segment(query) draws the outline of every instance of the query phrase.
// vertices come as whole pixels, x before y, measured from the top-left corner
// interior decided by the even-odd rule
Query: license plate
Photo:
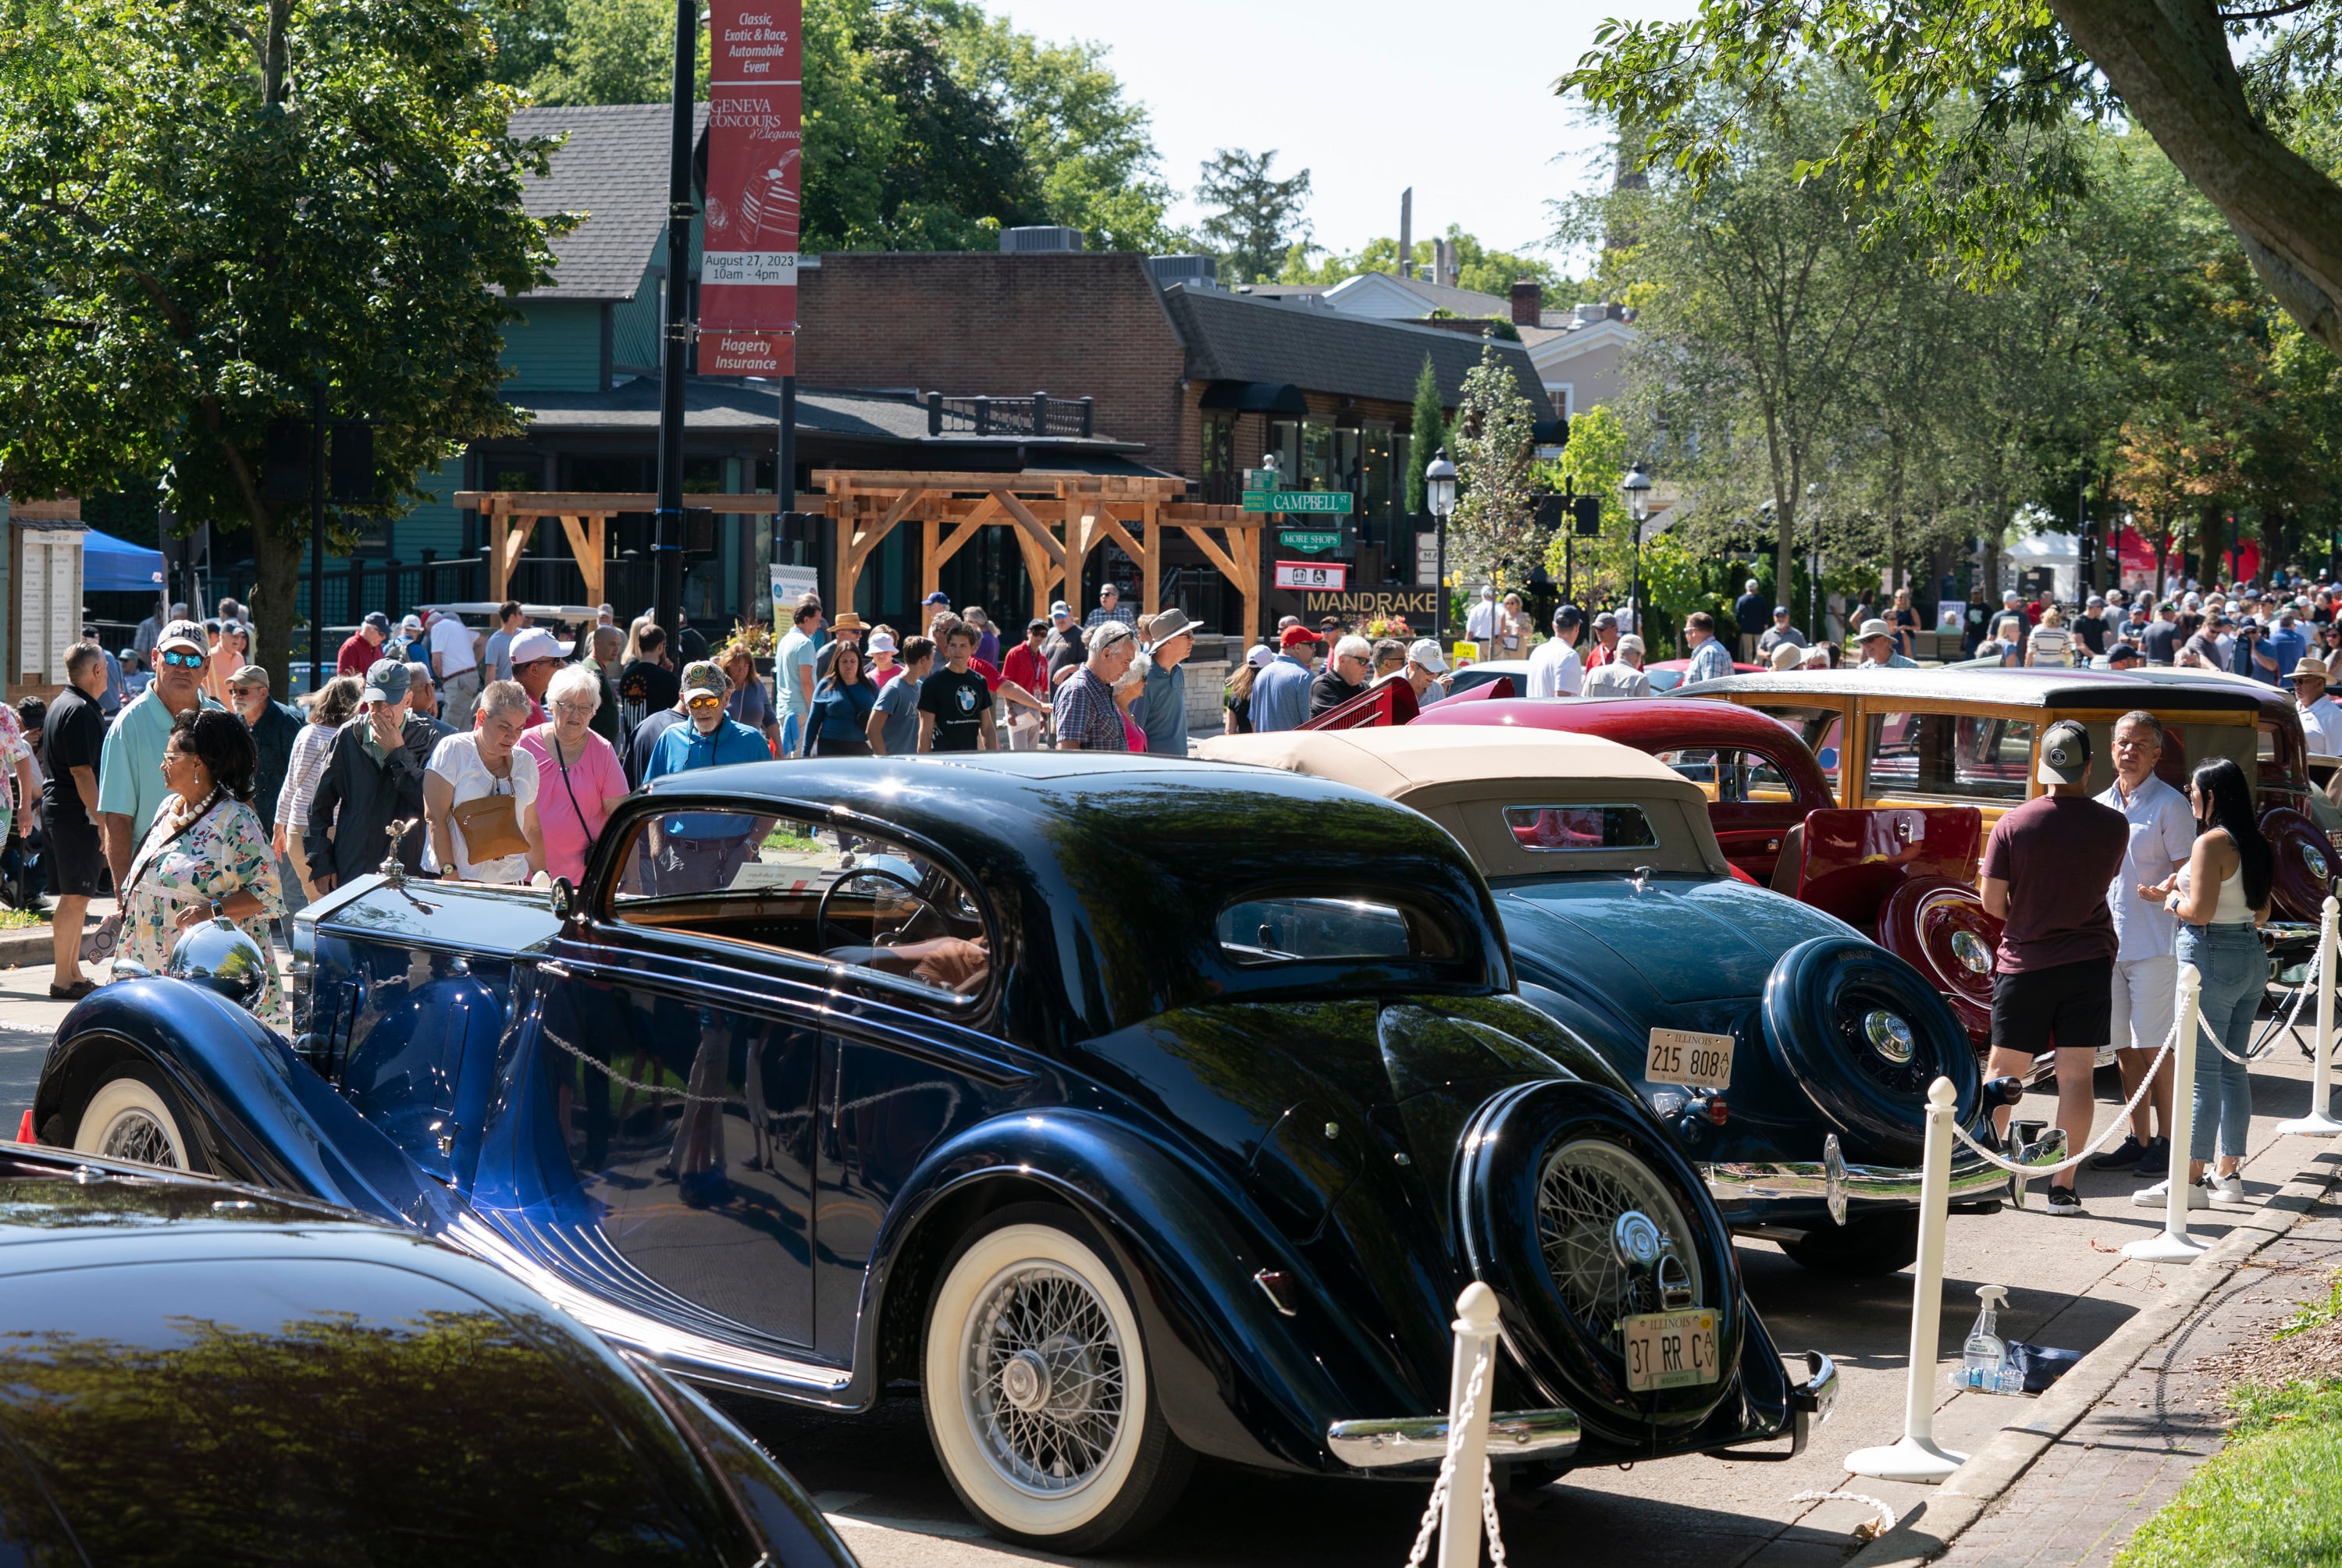
[[[1649,1032],[1646,1074],[1646,1081],[1721,1090],[1730,1086],[1735,1040],[1733,1035],[1656,1028]]]
[[[1715,1383],[1719,1379],[1715,1309],[1701,1309],[1680,1312],[1638,1314],[1621,1320],[1629,1391],[1637,1392]]]

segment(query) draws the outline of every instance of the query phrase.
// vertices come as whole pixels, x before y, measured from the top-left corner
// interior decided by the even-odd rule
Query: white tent
[[[2017,588],[2024,572],[2045,567],[2052,571],[2055,595],[2060,603],[2072,603],[2079,598],[2079,558],[2077,535],[2068,534],[2047,533],[2022,535],[2010,543],[2001,554],[2002,590]]]

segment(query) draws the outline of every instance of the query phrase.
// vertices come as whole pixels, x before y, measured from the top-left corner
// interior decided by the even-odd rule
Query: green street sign
[[[1257,512],[1277,512],[1290,514],[1349,514],[1353,509],[1353,495],[1347,492],[1292,491],[1247,489],[1242,494],[1242,510]]]
[[[1338,531],[1284,531],[1278,535],[1282,547],[1314,554],[1340,545],[1342,535]]]

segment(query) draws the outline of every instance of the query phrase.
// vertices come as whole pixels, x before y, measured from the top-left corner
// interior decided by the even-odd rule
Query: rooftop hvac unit
[[[1078,228],[1056,225],[1036,225],[1006,228],[1001,231],[999,244],[1001,252],[1016,254],[1079,252],[1085,249],[1083,232]]]
[[[1148,257],[1147,265],[1158,286],[1166,288],[1176,284],[1209,287],[1216,285],[1216,257],[1201,255],[1180,255]]]

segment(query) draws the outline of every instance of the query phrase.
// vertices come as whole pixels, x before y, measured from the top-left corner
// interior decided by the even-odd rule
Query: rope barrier
[[[1883,1500],[1866,1494],[1837,1490],[1815,1490],[1793,1493],[1787,1501],[1791,1503],[1846,1501],[1863,1504],[1875,1511],[1873,1518],[1856,1527],[1852,1533],[1858,1539],[1866,1542],[1877,1539],[1892,1531],[1897,1520],[1896,1510]]]
[[[2240,1056],[2228,1050],[2214,1031],[2209,1021],[2199,1014],[2199,1034],[2225,1059],[2241,1065],[2248,1065],[2274,1050],[2278,1035],[2295,1029],[2302,1004],[2319,984],[2325,959],[2324,944],[2320,942],[2307,976],[2295,994],[2291,1011],[2277,1028],[2267,1031],[2259,1045],[2249,1047],[2247,1054]]]
[[[2125,1124],[2154,1084],[2163,1062],[2177,1044],[2179,1025],[2176,1020],[2140,1080],[2138,1089],[2090,1143],[2064,1161],[2052,1164],[2027,1164],[2008,1160],[1976,1140],[1956,1119],[1951,1124],[1951,1132],[1963,1144],[1991,1164],[2015,1174],[2028,1177],[2057,1174],[2075,1168],[2100,1150]]]

